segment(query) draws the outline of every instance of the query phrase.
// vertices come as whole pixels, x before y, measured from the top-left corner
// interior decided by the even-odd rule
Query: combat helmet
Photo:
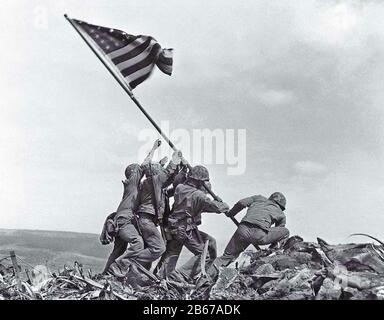
[[[199,165],[197,165],[192,168],[189,175],[189,178],[200,181],[209,181],[209,173],[206,167]]]
[[[133,164],[131,164],[126,167],[125,172],[125,176],[128,180],[134,172],[137,172],[141,170],[141,166],[139,164],[135,163]]]
[[[286,206],[286,199],[284,195],[282,193],[278,192],[274,192],[269,198],[269,200],[271,200],[275,202],[280,206],[282,210],[285,210]]]

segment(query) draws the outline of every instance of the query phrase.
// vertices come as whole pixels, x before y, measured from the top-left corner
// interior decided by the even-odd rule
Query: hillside
[[[91,268],[95,273],[100,272],[111,249],[111,246],[102,246],[98,239],[98,235],[94,234],[54,231],[26,230],[16,230],[0,229],[0,259],[5,256],[9,255],[9,250],[15,250],[17,255],[27,264],[34,266],[40,264],[45,264],[53,271],[63,267],[65,264],[72,265],[75,260],[83,264],[85,269]]]

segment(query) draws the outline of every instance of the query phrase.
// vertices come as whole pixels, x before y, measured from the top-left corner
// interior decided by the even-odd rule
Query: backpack
[[[118,232],[118,227],[114,220],[115,215],[116,217],[116,212],[113,212],[107,216],[105,222],[104,222],[102,231],[99,238],[102,245],[107,245],[114,241],[114,239],[116,236]]]

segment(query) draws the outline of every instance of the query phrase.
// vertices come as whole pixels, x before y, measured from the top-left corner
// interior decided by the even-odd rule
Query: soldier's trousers
[[[284,227],[272,227],[268,232],[258,227],[248,223],[240,223],[236,231],[233,235],[226,247],[223,255],[215,259],[208,271],[208,275],[215,279],[218,273],[219,267],[223,266],[227,266],[231,263],[236,260],[239,255],[251,244],[260,245],[265,245],[274,243],[284,239],[289,236],[289,230]]]
[[[181,277],[185,280],[189,281],[193,280],[195,276],[201,272],[201,256],[204,250],[204,243],[200,235],[200,231],[197,229],[198,228],[186,231],[181,228],[178,233],[175,237],[175,241],[177,241],[183,245],[191,252],[195,255],[179,268],[174,270],[169,274],[170,278],[176,278],[176,279]],[[207,264],[209,264],[209,254],[208,252],[205,262]]]
[[[133,259],[137,262],[149,268],[152,262],[159,258],[165,251],[165,245],[161,235],[157,228],[156,224],[154,222],[153,216],[145,214],[139,214],[139,217],[137,221],[138,227],[144,242],[144,246],[135,250],[126,251],[123,255],[116,259],[116,262],[122,267],[129,265],[129,259]]]
[[[161,259],[156,267],[155,272],[162,278],[163,278],[175,270],[177,263],[183,247],[184,243],[175,239],[167,241],[166,250],[164,254],[162,255]],[[196,231],[200,233],[200,238],[204,244],[208,239],[208,249],[209,259],[207,265],[207,269],[217,256],[217,248],[216,241],[213,237],[206,233],[202,231]]]
[[[136,252],[141,250],[144,248],[144,244],[143,240],[136,227],[131,223],[127,223],[123,225],[125,226],[120,227],[117,236],[115,237],[113,250],[108,259],[104,269],[103,274],[107,272],[110,266],[116,259],[132,252]]]

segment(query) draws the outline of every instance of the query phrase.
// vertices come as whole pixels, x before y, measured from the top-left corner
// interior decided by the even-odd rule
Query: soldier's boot
[[[191,296],[191,299],[204,300],[208,300],[210,296],[210,293],[215,284],[215,282],[207,275],[203,275],[197,280],[195,289]]]
[[[209,286],[213,284],[213,280],[212,282],[211,279],[207,276],[203,276],[205,277],[201,277],[197,280],[196,285],[196,289],[198,289],[204,287]]]
[[[161,279],[165,279],[174,271],[175,271],[176,264],[179,257],[179,255],[174,255],[167,257],[161,264],[159,263],[156,267],[154,271],[154,274]]]
[[[107,274],[110,274],[118,278],[124,278],[126,273],[119,265],[118,263],[114,262],[108,267]]]
[[[270,250],[274,250],[278,249],[279,242],[275,242],[271,244],[270,244],[268,248]]]
[[[188,282],[182,274],[177,270],[175,270],[168,274],[167,279],[169,280],[183,284],[188,284]]]
[[[285,244],[289,237],[290,236],[287,236],[283,238],[282,239],[271,244],[270,245],[268,248],[268,249],[273,250],[279,250],[283,248]]]
[[[214,263],[212,263],[206,274],[200,276],[196,283],[196,290],[201,288],[203,289],[212,288],[215,284],[218,279],[219,275],[219,266],[218,266]]]
[[[125,257],[124,259],[116,259],[110,266],[108,270],[108,273],[113,275],[118,278],[124,278],[129,270],[132,264],[131,260],[130,259]]]
[[[125,282],[127,285],[131,285],[134,289],[138,289],[138,288],[147,286],[152,285],[153,285],[153,280],[148,277],[145,273],[144,274],[141,268],[141,271],[137,264],[132,263],[129,268],[128,272],[126,274],[125,278]]]

